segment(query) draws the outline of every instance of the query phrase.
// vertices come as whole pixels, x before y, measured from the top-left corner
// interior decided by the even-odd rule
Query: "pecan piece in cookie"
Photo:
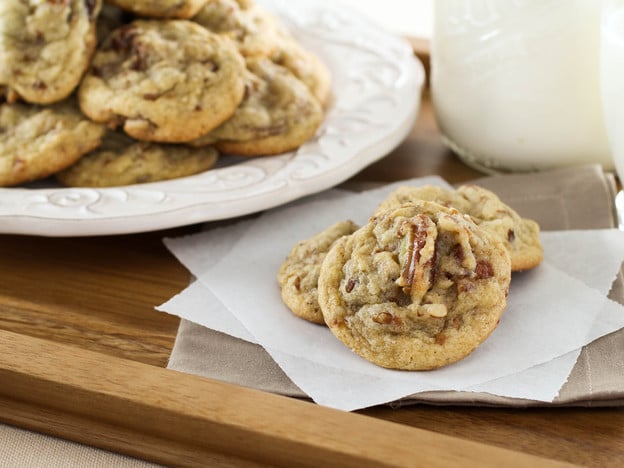
[[[335,242],[322,262],[318,283],[318,298],[325,321],[334,335],[360,356],[382,367],[410,370],[434,369],[458,361],[472,352],[495,329],[504,310],[511,276],[509,255],[501,240],[476,225],[469,217],[435,203],[420,201],[378,213],[364,226],[354,233]]]
[[[507,247],[510,253],[512,271],[519,271],[529,269],[539,265],[543,257],[543,251],[539,238],[539,226],[535,221],[522,217],[514,210],[503,202],[492,192],[476,185],[464,185],[456,189],[429,186],[413,187],[407,186],[399,188],[393,192],[378,206],[377,211],[381,211],[417,200],[423,200],[432,201],[458,210],[462,213],[470,215],[479,226],[491,232],[500,238]]]
[[[437,229],[435,223],[428,217],[424,215],[419,215],[403,224],[399,229],[398,235],[402,236],[401,247],[399,254],[399,261],[403,265],[401,275],[397,280],[397,284],[402,287],[403,292],[410,295],[412,301],[419,302],[430,287],[433,279],[433,268],[435,257],[435,242],[437,235]]]

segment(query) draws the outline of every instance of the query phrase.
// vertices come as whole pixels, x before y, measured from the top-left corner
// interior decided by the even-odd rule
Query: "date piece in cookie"
[[[47,104],[63,100],[77,87],[88,65],[96,46],[95,22],[101,6],[101,0],[76,0],[54,1],[32,0],[1,0],[0,5],[0,85],[4,85],[4,95],[7,101],[13,102],[19,98],[32,103]]]
[[[94,121],[106,123],[113,128],[121,125],[127,134],[139,140],[166,142],[186,142],[204,135],[230,117],[235,111],[243,96],[245,63],[235,46],[229,41],[192,22],[184,20],[136,20],[112,32],[95,53],[91,67],[80,85],[78,96],[81,109]]]
[[[19,103],[0,105],[0,186],[12,186],[46,177],[72,164],[79,158],[99,145],[105,129],[102,125],[92,122],[82,115],[72,100],[43,107],[39,106]]]
[[[212,168],[218,159],[218,152],[212,147],[195,148],[184,145],[172,145],[149,142],[139,142],[131,139],[120,133],[109,132],[105,137],[101,146],[95,150],[79,159],[75,164],[56,174],[56,178],[64,185],[69,186],[92,187],[108,187],[144,183],[183,177],[199,173]]]
[[[457,209],[462,213],[470,215],[479,226],[497,235],[507,247],[510,253],[512,271],[527,270],[540,264],[543,258],[543,250],[539,238],[539,226],[535,221],[521,217],[517,212],[501,201],[497,195],[490,191],[476,185],[463,185],[456,190],[434,186],[413,187],[409,186],[400,187],[389,195],[378,207],[376,211],[381,211],[415,200],[425,200],[434,202]]]
[[[188,19],[197,13],[208,0],[105,0],[109,3],[129,12],[134,13],[141,16],[163,18],[167,18]]]
[[[334,242],[343,236],[351,234],[357,230],[358,226],[350,221],[343,221],[337,223],[308,239],[297,243],[288,255],[278,272],[277,279],[281,289],[281,295],[284,302],[296,316],[315,323],[325,324],[318,300],[317,289],[321,263]]]
[[[297,148],[314,136],[323,119],[323,112],[321,106],[304,84],[285,68],[275,64],[271,60],[264,58],[247,59],[246,92],[245,97],[233,116],[221,126],[192,144],[197,145],[214,142],[221,152],[246,156],[259,156],[283,153]]]
[[[266,57],[275,52],[278,46],[278,31],[280,27],[278,21],[274,16],[255,5],[251,6],[241,5],[239,1],[233,0],[211,0],[191,19],[212,32],[225,35],[236,43],[242,55],[246,57],[262,56]]]
[[[435,369],[455,362],[471,353],[495,329],[504,310],[511,276],[508,252],[500,240],[475,224],[468,216],[434,203],[421,201],[377,214],[367,224],[351,235],[337,240],[322,262],[318,285],[319,302],[325,321],[335,336],[360,356],[382,367],[409,370]]]

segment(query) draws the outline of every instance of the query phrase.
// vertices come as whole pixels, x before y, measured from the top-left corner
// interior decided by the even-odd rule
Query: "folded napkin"
[[[420,402],[443,404],[467,404],[525,406],[544,404],[573,405],[614,405],[624,399],[624,332],[621,330],[594,341],[580,352],[572,352],[556,359],[555,368],[551,362],[527,370],[523,378],[551,377],[556,371],[565,372],[563,379],[569,374],[569,378],[553,402],[549,402],[513,397],[513,376],[488,384],[488,393],[479,391],[479,384],[467,391],[435,391],[421,392],[399,399],[400,404]],[[477,183],[496,192],[500,197],[523,215],[537,220],[544,230],[589,229],[610,228],[615,225],[613,198],[615,194],[613,178],[603,174],[599,167],[585,167],[533,174],[495,176],[479,179]],[[225,327],[228,334],[202,327],[188,320],[182,320],[168,367],[233,383],[291,396],[306,397],[305,393],[295,385],[262,347],[253,343],[254,339],[240,324]],[[619,302],[624,298],[624,288],[621,274],[611,288],[610,297]],[[197,304],[193,309],[202,310],[203,293],[211,294],[200,286],[185,294],[187,301],[195,292]],[[231,332],[238,325],[240,333]],[[275,357],[281,350],[271,350]],[[489,392],[499,387],[496,392],[502,397]]]

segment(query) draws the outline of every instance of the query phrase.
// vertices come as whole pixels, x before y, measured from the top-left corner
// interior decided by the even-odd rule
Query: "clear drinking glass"
[[[604,0],[601,31],[600,76],[602,104],[605,125],[614,165],[621,184],[624,180],[624,0]],[[616,207],[618,212],[620,229],[624,229],[624,193],[620,190],[616,198]]]
[[[441,130],[447,142],[465,162],[486,172],[529,171],[599,162],[607,169],[613,169],[602,117],[599,71],[601,0],[436,0],[434,4],[434,26],[432,40],[432,96]]]

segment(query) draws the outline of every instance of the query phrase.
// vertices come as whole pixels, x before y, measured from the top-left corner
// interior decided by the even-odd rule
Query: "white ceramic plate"
[[[425,77],[422,65],[415,59],[408,43],[374,25],[355,13],[332,3],[313,0],[295,1],[266,0],[261,2],[265,8],[278,14],[300,42],[322,58],[332,72],[334,101],[316,137],[294,152],[277,156],[249,159],[224,157],[220,167],[194,176],[161,182],[104,189],[70,188],[40,184],[27,187],[0,189],[0,232],[54,236],[76,236],[133,233],[236,217],[270,208],[337,185],[370,164],[386,155],[408,135],[418,114],[421,90]]]

